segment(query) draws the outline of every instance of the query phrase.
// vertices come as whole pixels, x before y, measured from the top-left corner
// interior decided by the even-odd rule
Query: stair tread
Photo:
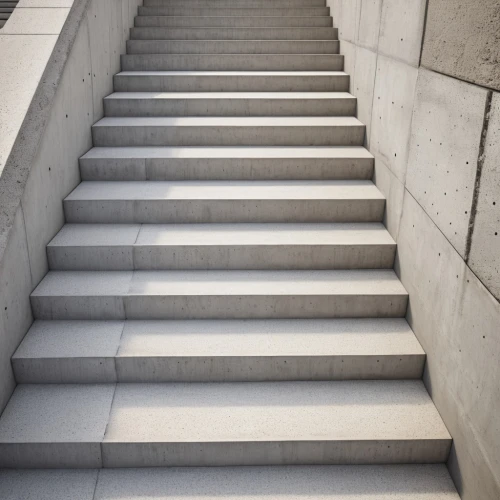
[[[53,500],[67,500],[69,490],[77,500],[103,500],[153,498],[160,500],[191,500],[203,497],[207,500],[225,499],[238,500],[279,500],[285,497],[290,500],[311,500],[319,497],[325,500],[384,500],[388,498],[411,500],[460,500],[445,464],[432,465],[300,466],[250,467],[231,467],[128,469],[103,469],[99,473],[95,470],[32,470],[0,471],[0,497],[6,500],[17,500],[21,498],[49,498]]]
[[[291,76],[347,76],[347,73],[340,71],[202,71],[204,70],[196,71],[191,70],[181,71],[141,71],[121,71],[115,76],[172,76],[176,75],[183,76],[262,76],[282,76],[284,77]]]
[[[181,147],[95,147],[89,150],[81,159],[107,158],[111,159],[116,158],[331,158],[368,158],[372,160],[373,156],[366,148],[359,146],[300,147]]]
[[[19,385],[0,421],[0,443],[94,442],[113,443],[170,443],[348,441],[410,441],[429,440],[450,441],[450,436],[421,381],[344,381],[338,382],[184,383],[138,384],[115,384],[89,385]]]
[[[36,321],[13,356],[13,362],[29,359],[142,357],[217,357],[330,356],[424,356],[425,354],[405,319],[371,319],[296,320],[234,320],[132,321]]]
[[[202,246],[253,245],[257,246],[266,245],[395,245],[394,241],[382,223],[348,223],[296,224],[292,223],[282,224],[209,224],[170,224],[166,225],[156,224],[132,225],[114,224],[66,224],[47,246],[51,247],[96,246],[164,246],[193,245]]]
[[[292,99],[352,99],[356,99],[353,95],[347,92],[115,92],[105,98],[106,100],[117,99],[192,99]]]
[[[354,181],[179,181],[170,182],[162,181],[149,182],[145,181],[116,182],[94,181],[86,181],[77,186],[74,191],[67,196],[65,201],[90,200],[235,200],[285,200],[289,199],[302,200],[340,199],[344,200],[355,199],[362,199],[385,200],[384,196],[371,181]]]
[[[393,270],[380,270],[262,271],[208,271],[190,270],[188,271],[112,271],[104,272],[82,271],[50,271],[32,293],[32,297],[87,296],[147,296],[206,295],[233,296],[237,295],[256,296],[276,295],[281,296],[306,295],[310,296],[327,295],[381,295],[408,296],[406,291]]]
[[[364,126],[357,118],[341,116],[331,117],[320,116],[304,117],[289,116],[283,117],[196,117],[183,116],[179,117],[107,117],[103,118],[93,125],[94,128],[119,126],[124,127],[229,127],[233,128],[238,127],[320,127],[350,126],[357,127]]]

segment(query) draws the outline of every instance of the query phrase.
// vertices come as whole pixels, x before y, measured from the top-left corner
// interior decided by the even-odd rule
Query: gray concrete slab
[[[69,8],[22,8],[18,5],[11,15],[7,24],[2,30],[2,35],[59,35],[62,29],[70,10]]]
[[[171,93],[139,93],[126,92],[122,93],[114,93],[104,99],[105,114],[110,117],[199,116],[356,116],[356,99],[351,94],[339,92],[323,93],[277,93],[220,93],[216,92],[196,93],[192,92],[186,93],[175,92]]]
[[[242,117],[226,116],[198,116],[164,117],[106,117],[96,123],[92,128],[94,146],[103,146],[107,147],[124,146],[272,146],[276,145],[287,146],[359,146],[364,143],[365,126],[352,116],[320,116],[306,117],[298,116],[286,117],[278,116],[268,117],[246,116]]]
[[[341,180],[367,180],[372,178],[373,168],[373,157],[365,148],[336,146],[334,147],[305,147],[300,148],[282,147],[254,148],[250,147],[170,148],[166,147],[136,148],[93,148],[80,159],[80,169],[83,180],[91,181],[150,180],[160,181],[187,180],[304,180],[308,179]]]
[[[133,321],[127,322],[122,341],[116,360],[119,379],[124,382],[214,381],[324,380],[370,378],[418,378],[422,373],[424,358],[423,352],[404,320],[383,320],[277,320],[255,321],[171,321],[163,322]]]
[[[407,465],[405,466],[331,466],[301,467],[191,468],[104,470],[100,473],[96,496],[96,500],[112,500],[118,495],[124,500],[133,500],[149,496],[159,500],[193,498],[202,496],[208,500],[213,500],[222,498],[256,500],[265,498],[275,500],[284,497],[295,500],[312,500],[320,497],[326,500],[385,500],[390,496],[396,500],[425,500],[430,497],[434,500],[458,500],[458,496],[444,465]]]
[[[420,70],[419,75],[415,103],[408,169],[407,188],[453,245],[464,259],[473,197],[487,92],[485,90],[430,71]]]
[[[88,383],[127,382],[185,382],[303,380],[392,379],[421,378],[426,356],[405,320],[401,319],[341,319],[337,320],[269,320],[119,321],[36,321],[13,357],[13,365],[18,383]]]
[[[391,171],[401,183],[405,183],[409,149],[409,143],[411,132],[413,104],[418,73],[417,69],[389,58],[379,55],[377,59],[377,67],[373,103],[370,143],[370,148],[376,159],[382,161]]]
[[[44,321],[36,321],[30,329],[23,341],[12,357],[12,362],[18,383],[104,383],[116,381],[115,358],[118,351],[124,323],[120,321],[111,321],[101,322],[95,321],[83,322],[61,321],[50,322]]]
[[[477,204],[477,211],[475,217],[468,263],[471,268],[495,297],[500,301],[500,195],[499,191],[500,181],[500,171],[498,159],[500,155],[500,101],[499,94],[494,94],[492,101],[491,111],[483,156],[484,162],[482,168]]]
[[[4,56],[2,60],[2,68],[0,84],[3,105],[0,111],[0,173],[2,172],[15,140],[20,127],[26,115],[31,99],[38,85],[48,59],[57,41],[57,35],[28,35],[20,37],[0,35],[0,53],[11,56]],[[31,78],[19,81],[18,77],[19,73],[31,75]]]
[[[269,0],[183,0],[144,0],[144,7],[159,6],[164,6],[201,7],[229,8],[240,7],[265,8],[269,7],[270,3]],[[326,3],[325,0],[272,0],[271,6],[276,7],[315,7],[317,6],[324,7]]]
[[[122,71],[114,77],[114,91],[178,91],[219,92],[230,91],[237,92],[246,91],[252,92],[329,91],[349,91],[349,75],[342,71],[181,71]]]
[[[199,182],[83,182],[65,199],[64,205],[67,222],[104,223],[170,223],[283,222],[376,222],[382,220],[385,198],[370,181],[265,181],[261,182],[227,181],[217,181]]]
[[[69,500],[93,500],[98,476],[98,470],[0,470],[0,495],[3,500]]]
[[[119,271],[105,273],[49,272],[31,295],[31,303],[35,316],[41,319],[125,319],[125,311],[123,301],[123,297],[128,291],[133,272]]]
[[[146,225],[121,225],[67,224],[46,249],[52,270],[88,270],[179,269],[315,269],[392,268],[396,245],[381,223],[363,224],[264,224]]]
[[[127,54],[121,56],[121,66],[123,71],[148,71],[152,70],[175,71],[242,71],[249,70],[262,71],[271,70],[292,71],[296,70],[303,71],[342,71],[344,67],[344,59],[342,55],[334,54],[202,54]],[[278,18],[283,22],[294,18]],[[251,24],[246,20],[250,18],[243,18],[246,25]],[[219,18],[233,20],[238,18]],[[199,18],[203,20],[211,18]],[[209,23],[203,21],[204,25]],[[324,19],[320,17],[315,19]]]
[[[78,467],[85,468],[102,466],[100,445],[105,431],[115,387],[114,384],[104,385],[19,385],[0,419],[0,466],[12,468],[65,468]]]
[[[390,57],[415,67],[419,65],[425,15],[427,2],[424,0],[415,0],[409,3],[405,0],[384,0],[381,13],[379,41],[378,49],[380,54]]]
[[[179,28],[184,27],[200,27],[204,28],[209,27],[235,28],[264,27],[278,28],[283,27],[332,27],[332,19],[328,16],[315,16],[311,17],[295,16],[262,16],[244,17],[228,16],[224,17],[190,16],[138,16],[135,20],[135,27],[175,27]]]
[[[133,261],[133,247],[139,233],[140,225],[97,225],[88,224],[84,225],[65,225],[49,244],[47,248],[47,255],[50,269],[68,270],[72,269],[105,270],[132,270],[134,266]]]
[[[183,40],[187,39],[192,40],[337,40],[337,29],[330,27],[321,27],[303,28],[299,27],[265,28],[205,28],[143,27],[131,28],[130,40]],[[213,9],[198,9],[203,12],[194,13],[193,8],[188,11],[182,10],[191,15],[202,15],[213,14]],[[288,14],[292,9],[284,9],[279,16]],[[245,12],[253,9],[237,9],[244,12],[237,13],[240,15],[246,15]],[[231,9],[224,9],[224,13],[227,17],[232,12]],[[299,16],[307,14],[298,12]]]
[[[360,6],[358,31],[356,37],[356,45],[373,51],[377,51],[378,47],[380,26],[381,22],[382,0],[361,0],[359,2]]]
[[[428,4],[428,10],[425,39],[422,50],[422,63],[428,68],[478,85],[500,90],[500,71],[496,48],[499,42],[498,17],[498,4],[496,0],[484,0],[479,3],[473,0],[469,0],[451,4],[445,0],[431,0]]]
[[[138,12],[139,16],[207,16],[226,17],[230,16],[241,17],[246,16],[250,17],[261,16],[266,13],[266,17],[298,16],[303,17],[329,16],[329,7],[310,7],[302,5],[297,7],[280,7],[267,3],[265,8],[259,7],[209,7],[203,6],[195,7],[179,5],[170,5],[166,4],[154,6],[140,6]]]
[[[335,40],[127,40],[127,54],[251,54],[339,54],[339,42]]]
[[[126,318],[140,319],[238,318],[349,317],[400,317],[406,312],[407,294],[392,270],[356,271],[166,271],[102,272],[50,272],[31,295],[31,302],[36,317],[40,319],[122,319]]]
[[[447,457],[451,439],[421,382],[407,381],[358,381],[354,382],[298,382],[226,384],[118,384],[103,446],[104,465],[108,467],[125,466],[229,465],[361,463],[414,462],[440,462]]]

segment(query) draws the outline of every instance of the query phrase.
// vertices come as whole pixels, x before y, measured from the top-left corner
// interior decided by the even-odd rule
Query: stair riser
[[[101,447],[101,442],[80,443],[42,442],[40,443],[0,443],[0,468],[37,469],[50,469],[54,468],[61,469],[83,469],[102,468]]]
[[[349,75],[344,75],[254,75],[249,74],[243,75],[210,75],[204,74],[199,76],[193,75],[119,75],[114,76],[114,90],[120,92],[237,92],[308,92],[349,91]]]
[[[375,442],[371,441],[327,441],[265,442],[191,443],[103,443],[103,467],[203,466],[257,465],[356,464],[417,463],[437,463],[446,461],[450,447],[450,440],[413,440],[409,441],[397,440],[380,440]]]
[[[226,17],[230,16],[239,17],[271,16],[284,17],[288,16],[299,17],[307,17],[330,16],[330,7],[308,7],[286,8],[273,8],[269,3],[267,8],[230,8],[232,7],[220,8],[192,7],[193,8],[160,6],[154,7],[149,7],[139,6],[139,16],[187,16]]]
[[[382,221],[385,200],[284,200],[280,201],[272,200],[177,200],[167,201],[163,200],[151,201],[115,200],[89,201],[67,200],[63,202],[67,222],[82,223],[172,223],[279,222],[378,222]]]
[[[224,28],[168,28],[151,27],[147,28],[131,28],[131,40],[338,40],[337,29],[333,28]]]
[[[289,40],[274,41],[270,40],[246,40],[242,41],[234,40],[204,40],[200,41],[194,40],[128,40],[126,46],[127,54],[339,54],[339,42],[334,40],[301,40],[297,41]]]
[[[342,71],[344,63],[343,55],[335,54],[226,54],[222,55],[216,54],[147,54],[135,55],[127,54],[121,56],[121,63],[122,71]]]
[[[332,18],[327,16],[319,17],[277,17],[225,17],[183,16],[140,16],[135,18],[135,27],[162,27],[193,28],[197,27],[204,28],[216,27],[231,28],[239,28],[266,27],[271,28],[275,27],[279,28],[284,27],[332,27],[333,23]]]
[[[373,172],[373,160],[369,158],[363,159],[306,159],[302,158],[294,159],[287,158],[265,159],[186,159],[164,158],[146,159],[142,158],[116,159],[89,159],[81,158],[80,163],[80,171],[82,180],[102,181],[107,180],[115,181],[154,180],[158,181],[187,180],[368,180],[372,178]]]
[[[262,127],[256,126],[225,127],[181,126],[131,126],[93,126],[92,133],[94,146],[125,146],[129,147],[138,146],[284,146],[359,146],[363,144],[365,130],[363,125],[337,126],[324,126]]]
[[[257,8],[280,7],[285,8],[292,7],[326,7],[326,0],[144,0],[144,7],[154,7],[161,6],[191,8],[224,8],[228,7],[233,8]]]
[[[65,247],[48,246],[47,251],[50,268],[54,270],[141,270],[174,269],[178,270],[189,269],[209,270],[226,269],[271,269],[357,269],[392,268],[395,254],[395,245],[319,245],[315,246],[295,245],[256,246],[248,245],[218,246],[173,246],[150,246],[142,245],[134,247],[130,246],[116,247]]]
[[[286,296],[264,295],[254,296],[238,295],[224,296],[194,295],[172,296],[155,295],[145,296],[141,295],[115,296],[38,296],[31,296],[31,304],[35,318],[48,320],[119,319],[250,319],[293,318],[332,318],[405,317],[407,301],[407,295],[373,295],[369,296],[351,295],[306,295]]]
[[[305,356],[261,356],[251,357],[237,356],[203,357],[129,357],[101,358],[13,359],[13,367],[17,383],[138,383],[193,382],[235,382],[329,380],[364,380],[417,379],[421,377],[425,360],[425,355],[345,356]]]
[[[157,99],[117,99],[109,98],[104,100],[105,115],[112,117],[147,117],[182,116],[356,116],[356,100],[351,98],[343,99],[269,99],[195,98]]]
[[[395,463],[439,463],[446,462],[451,445],[450,440],[441,439],[429,440],[416,440],[338,441],[238,442],[216,443],[179,442],[167,443],[111,443],[107,442],[83,443],[38,443],[0,444],[0,467],[19,468],[58,468],[145,467],[194,466],[269,465],[384,464]]]

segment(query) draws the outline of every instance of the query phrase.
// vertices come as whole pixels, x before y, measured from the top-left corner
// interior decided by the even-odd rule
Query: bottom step
[[[23,471],[0,471],[0,497],[4,500],[34,499],[41,500],[142,500],[146,499],[163,500],[189,500],[202,498],[206,500],[309,500],[319,498],[323,500],[422,500],[460,500],[445,465],[392,465],[383,466],[236,467],[220,468],[146,469],[82,470],[50,471],[43,470]]]
[[[197,383],[66,385],[18,385],[0,421],[0,467],[17,468],[70,468],[269,465],[333,465],[417,463],[441,463],[447,460],[451,444],[451,438],[422,382],[408,381],[284,382],[236,383]]]

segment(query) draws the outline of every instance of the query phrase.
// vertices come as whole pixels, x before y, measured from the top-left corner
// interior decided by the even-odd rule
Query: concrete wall
[[[91,147],[91,125],[103,116],[102,98],[112,92],[112,75],[119,71],[119,55],[125,52],[125,43],[141,0],[21,0],[0,35],[0,142],[0,413],[5,406],[15,386],[10,358],[33,321],[28,296],[48,270],[45,247],[64,223],[62,200],[80,181],[77,159]]]
[[[398,244],[396,269],[410,296],[407,319],[428,355],[424,381],[455,442],[447,465],[464,500],[498,500],[500,494],[500,275],[500,94],[490,89],[500,89],[500,4],[495,0],[480,2],[469,0],[328,0],[339,35],[341,51],[346,58],[346,71],[351,74],[351,92],[358,97],[358,116],[367,126],[366,144],[376,159],[375,182],[387,198],[385,223]]]

